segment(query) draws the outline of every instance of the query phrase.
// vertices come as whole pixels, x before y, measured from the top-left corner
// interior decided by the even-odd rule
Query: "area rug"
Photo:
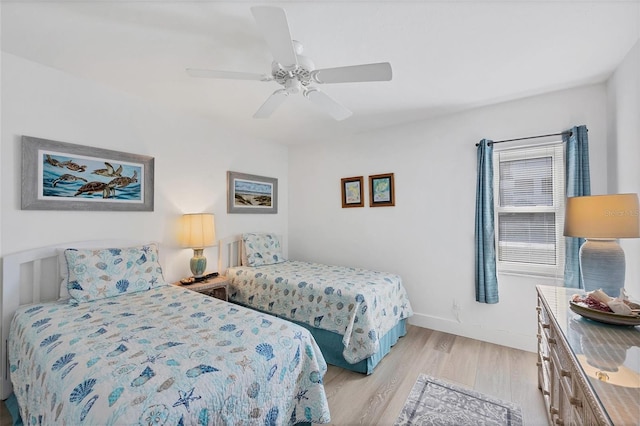
[[[407,425],[417,426],[430,425],[439,426],[490,425],[522,426],[523,422],[521,409],[515,404],[497,399],[426,375],[420,375],[412,389],[398,418],[395,423],[396,426]]]

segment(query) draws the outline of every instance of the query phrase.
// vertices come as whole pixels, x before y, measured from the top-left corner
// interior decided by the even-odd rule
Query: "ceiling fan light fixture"
[[[289,94],[295,94],[299,93],[302,89],[302,85],[300,81],[296,78],[294,78],[286,80],[284,85],[286,90]]]
[[[382,81],[389,81],[392,77],[391,65],[387,62],[328,68],[316,70],[313,62],[303,54],[303,45],[299,41],[292,39],[285,10],[279,7],[269,6],[253,6],[251,11],[274,59],[271,65],[271,76],[252,73],[188,69],[187,72],[194,77],[219,78],[264,81],[275,81],[283,87],[272,94],[254,115],[254,118],[268,118],[289,94],[303,93],[306,98],[316,105],[325,113],[337,120],[343,120],[352,115],[351,111],[326,94],[311,86],[311,84],[344,83]]]
[[[315,68],[315,66],[313,62],[307,57],[303,55],[299,55],[297,56],[298,60],[298,63],[300,68],[302,68],[308,72],[312,72]]]

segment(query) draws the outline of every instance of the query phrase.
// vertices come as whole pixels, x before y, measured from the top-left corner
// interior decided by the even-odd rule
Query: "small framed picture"
[[[395,206],[394,173],[388,173],[369,176],[370,200],[370,207]]]
[[[278,182],[277,178],[267,177],[231,171],[227,171],[227,178],[228,191],[227,198],[227,213],[258,214],[278,214]]]
[[[364,207],[363,186],[364,181],[362,176],[356,177],[342,178],[341,181],[342,205],[343,208],[356,207]]]

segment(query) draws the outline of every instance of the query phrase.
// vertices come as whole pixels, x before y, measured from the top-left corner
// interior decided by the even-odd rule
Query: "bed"
[[[406,334],[406,322],[413,312],[400,276],[393,274],[363,269],[289,260],[285,259],[278,235],[266,233],[247,233],[220,240],[218,270],[230,278],[229,300],[234,303],[289,320],[304,327],[311,332],[319,346],[327,363],[361,373],[370,374],[399,338]]]
[[[329,423],[330,415],[322,381],[327,366],[314,338],[303,328],[281,319],[164,283],[156,244],[128,245],[100,242],[87,242],[57,247],[48,247],[3,257],[3,367],[2,398],[7,399],[13,391],[20,407],[20,414],[26,424],[272,424]],[[57,300],[64,292],[68,289],[69,299]]]

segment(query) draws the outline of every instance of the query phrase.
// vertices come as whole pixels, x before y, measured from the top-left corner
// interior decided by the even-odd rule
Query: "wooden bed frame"
[[[1,392],[0,399],[5,400],[9,397],[13,390],[9,374],[8,343],[10,325],[16,310],[23,305],[58,300],[60,289],[60,276],[58,265],[58,254],[60,249],[69,248],[94,248],[127,247],[150,243],[149,241],[115,240],[93,240],[67,243],[32,249],[4,256],[2,260],[2,342],[1,357],[2,371]]]

